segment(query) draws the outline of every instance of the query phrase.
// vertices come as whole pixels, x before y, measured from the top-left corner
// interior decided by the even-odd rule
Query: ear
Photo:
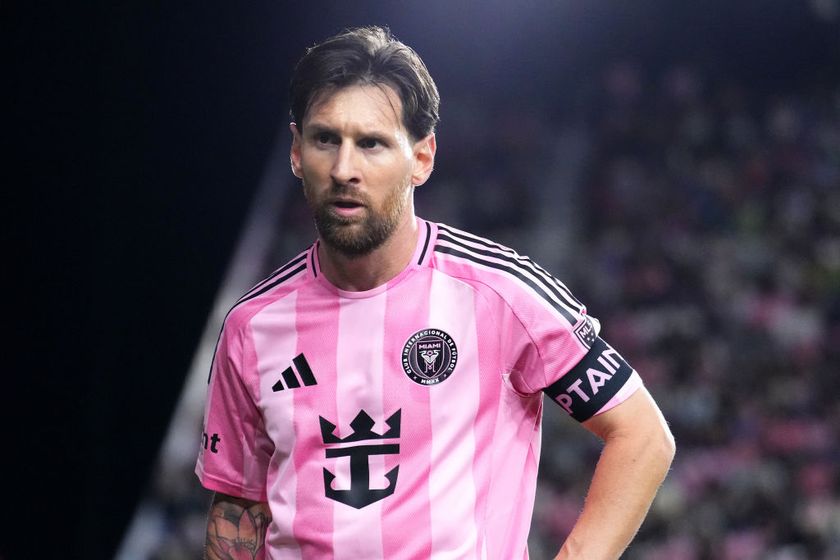
[[[292,122],[289,126],[292,136],[292,141],[290,153],[290,160],[292,172],[297,178],[302,179],[301,156],[301,148],[302,140],[300,131],[296,123]]]
[[[433,171],[436,148],[436,138],[434,133],[432,133],[414,144],[413,152],[414,162],[414,167],[412,175],[412,186],[419,186],[425,183]]]

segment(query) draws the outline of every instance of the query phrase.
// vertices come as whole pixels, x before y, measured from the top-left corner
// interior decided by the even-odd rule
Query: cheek
[[[300,162],[300,166],[301,172],[304,178],[313,179],[329,176],[329,172],[332,166],[332,162],[328,153],[307,150],[303,152]]]
[[[411,181],[412,170],[410,164],[401,158],[399,161],[392,161],[387,165],[379,167],[376,173],[377,183],[394,187],[403,187],[405,183]]]
[[[316,200],[321,197],[329,188],[331,184],[331,180],[329,174],[325,174],[318,169],[311,166],[302,167],[301,180],[303,186],[304,194],[308,200]]]

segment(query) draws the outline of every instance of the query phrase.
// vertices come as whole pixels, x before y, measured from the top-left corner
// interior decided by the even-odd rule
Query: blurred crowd
[[[760,93],[743,84],[706,81],[693,68],[676,67],[649,78],[631,64],[617,64],[605,74],[602,86],[586,111],[586,128],[592,140],[580,189],[582,218],[571,260],[577,266],[561,273],[604,326],[604,335],[640,372],[668,418],[677,441],[678,452],[672,471],[627,558],[674,560],[809,559],[840,558],[840,234],[840,88],[820,85],[782,95]],[[586,483],[576,473],[588,473],[598,451],[582,442],[573,453],[546,438],[542,488],[553,483],[553,491],[542,494],[534,526],[550,550],[569,528],[579,508],[579,496]]]
[[[498,240],[534,257],[562,279],[602,322],[604,336],[639,371],[672,426],[678,449],[673,468],[626,559],[660,560],[830,559],[840,557],[840,178],[840,86],[816,84],[782,94],[764,94],[744,84],[708,79],[691,67],[674,67],[651,76],[629,62],[608,68],[570,116],[550,119],[509,104],[501,112],[455,98],[444,112],[439,141],[440,153],[435,175],[418,195],[418,213]],[[532,559],[551,558],[577,516],[601,445],[547,401],[540,483],[530,544]],[[208,494],[199,488],[188,460],[180,471],[157,478],[143,518],[155,547],[152,559],[195,558],[203,542]],[[312,224],[298,188],[290,188],[267,271],[313,241]]]

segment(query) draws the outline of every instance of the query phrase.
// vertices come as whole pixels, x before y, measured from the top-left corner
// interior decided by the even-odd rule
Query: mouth
[[[363,204],[354,200],[336,200],[331,203],[335,206],[339,208],[353,208],[362,207]]]
[[[330,205],[334,212],[342,216],[349,217],[360,213],[364,210],[365,206],[363,203],[352,199],[337,199],[330,202]]]

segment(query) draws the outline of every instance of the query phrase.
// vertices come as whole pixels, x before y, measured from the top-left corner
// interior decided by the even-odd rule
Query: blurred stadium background
[[[9,493],[0,531],[0,558],[101,558],[174,560],[199,557],[209,496],[191,474],[200,437],[203,384],[221,317],[240,293],[314,239],[308,214],[288,166],[286,86],[292,65],[307,46],[348,25],[383,24],[422,54],[443,97],[436,172],[417,194],[418,214],[497,239],[534,258],[568,284],[604,326],[605,335],[640,372],[672,425],[679,449],[671,472],[627,558],[663,560],[840,559],[840,30],[838,0],[670,2],[647,0],[632,3],[567,1],[551,2],[316,2],[305,7],[266,2],[247,4],[106,3],[70,8],[3,5],[3,35],[9,46],[9,228],[16,288],[8,297],[13,337],[9,342],[3,472]],[[549,558],[573,523],[600,446],[553,407],[547,405],[540,484],[530,546],[533,559]]]

